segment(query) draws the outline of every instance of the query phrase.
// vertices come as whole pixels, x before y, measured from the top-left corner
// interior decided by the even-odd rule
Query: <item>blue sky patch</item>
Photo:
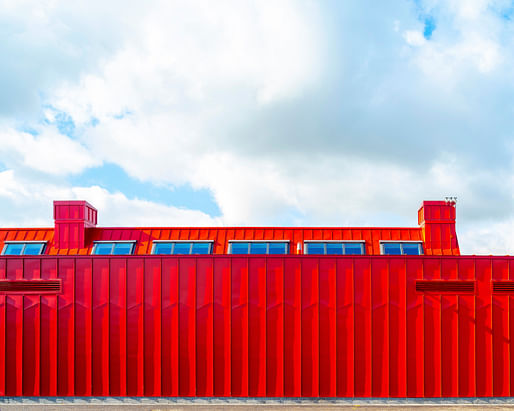
[[[433,32],[436,28],[436,24],[435,20],[433,16],[426,16],[424,19],[424,29],[423,34],[425,38],[425,39],[430,40],[431,37]]]
[[[22,132],[27,133],[33,136],[38,136],[40,133],[37,129],[28,125],[24,125],[24,126],[18,128],[18,130]]]
[[[60,133],[69,137],[73,137],[75,133],[76,127],[72,117],[65,112],[58,110],[51,105],[45,105],[42,107],[43,111],[50,110],[53,115],[53,119],[49,119],[46,115],[39,121],[43,124],[50,125],[55,125]]]
[[[417,11],[418,15],[418,20],[424,24],[423,34],[425,39],[430,40],[434,31],[436,28],[436,21],[434,16],[427,13],[424,8],[422,2],[419,0],[414,0],[413,2]]]
[[[67,136],[73,136],[73,135],[75,131],[75,123],[74,123],[72,118],[67,114],[63,112],[58,112],[55,117],[55,124],[57,127],[60,133]]]
[[[85,170],[82,174],[75,176],[70,179],[70,183],[75,186],[88,186],[97,185],[113,193],[118,191],[123,193],[128,198],[137,198],[180,208],[185,208],[202,211],[214,217],[221,216],[221,212],[210,191],[206,189],[195,190],[189,185],[183,185],[172,189],[162,186],[157,186],[147,182],[142,182],[127,175],[123,169],[116,165],[108,163],[100,167],[96,167]]]

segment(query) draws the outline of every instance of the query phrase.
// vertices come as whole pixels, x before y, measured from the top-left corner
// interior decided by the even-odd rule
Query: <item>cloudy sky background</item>
[[[252,225],[415,226],[420,202],[457,195],[457,229],[463,254],[514,254],[514,1],[473,0],[322,1],[294,0],[203,0],[126,2],[122,1],[42,1],[0,0],[0,227],[52,226],[51,200],[86,199],[99,209],[99,225]]]

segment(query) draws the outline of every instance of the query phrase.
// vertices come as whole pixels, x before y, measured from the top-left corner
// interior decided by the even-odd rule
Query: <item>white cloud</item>
[[[85,168],[100,164],[89,151],[79,143],[60,133],[52,126],[40,127],[40,134],[34,135],[24,132],[17,131],[11,128],[6,128],[0,129],[0,153],[2,156],[2,161],[7,164],[19,164],[25,167],[45,173],[55,175],[77,174],[82,172]]]
[[[105,62],[100,73],[83,76],[79,85],[72,84],[57,90],[55,105],[73,116],[78,123],[90,120],[90,115],[102,120],[124,112],[167,113],[187,111],[190,105],[206,104],[213,109],[227,103],[226,99],[232,92],[235,99],[242,91],[251,102],[267,105],[276,99],[293,97],[316,79],[320,57],[319,38],[315,24],[317,9],[314,3],[289,1],[235,2],[225,0],[216,2],[216,8],[206,1],[193,1],[151,2],[142,17],[133,20],[132,29],[138,40],[129,43]]]
[[[213,226],[222,225],[222,221],[218,218],[213,218],[201,211],[185,209],[136,198],[128,198],[120,192],[110,192],[103,188],[96,186],[81,187],[77,186],[66,186],[36,181],[18,175],[12,170],[6,170],[0,173],[0,199],[2,203],[2,213],[0,217],[0,227],[53,227],[52,206],[53,200],[87,200],[99,210],[99,225],[104,226]]]
[[[87,199],[99,210],[99,225],[106,226],[137,226],[141,227],[184,226],[215,226],[222,225],[222,220],[219,218],[214,218],[205,213],[197,210],[185,209],[136,198],[129,199],[123,194],[119,192],[112,193],[98,186],[90,187],[75,187],[69,188],[66,197],[70,199]]]
[[[414,30],[406,30],[403,35],[405,40],[409,45],[414,46],[422,46],[426,44],[426,40],[421,32]]]
[[[510,255],[514,254],[514,236],[511,234],[514,233],[514,219],[509,219],[502,221],[491,221],[473,224],[461,231],[458,231],[459,245],[462,254],[491,255]]]
[[[15,79],[16,89],[5,94],[20,97],[20,107],[38,99],[39,115],[46,110],[51,124],[42,128],[38,136],[6,130],[0,143],[3,164],[25,174],[37,170],[60,178],[104,162],[118,165],[133,177],[150,184],[189,185],[210,190],[222,212],[224,224],[325,224],[329,225],[390,224],[414,225],[420,201],[452,195],[459,196],[459,222],[464,233],[474,233],[487,217],[501,239],[507,235],[513,215],[512,185],[514,173],[508,144],[512,141],[514,84],[511,73],[513,58],[512,24],[497,14],[489,1],[449,2],[432,1],[394,3],[284,1],[218,1],[215,8],[210,1],[151,1],[141,5],[88,2],[75,7],[58,1],[31,10],[31,3],[9,5],[4,13],[22,33],[21,37],[6,36],[22,58],[0,46],[0,51],[30,70],[15,73],[12,64],[0,69],[0,78]],[[106,224],[152,224],[172,224],[181,221],[216,224],[209,216],[134,199],[96,187],[76,188],[40,178],[37,188],[17,189],[15,175],[4,172],[0,194],[12,201],[40,204],[59,197],[84,197],[103,210]],[[71,116],[77,128],[72,139],[55,131],[55,112]],[[423,15],[432,16],[437,26],[429,41],[423,36]],[[481,249],[479,242],[468,248],[460,240],[464,250]],[[55,45],[41,49],[38,38]]]

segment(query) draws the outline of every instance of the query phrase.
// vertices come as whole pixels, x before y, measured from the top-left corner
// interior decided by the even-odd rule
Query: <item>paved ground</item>
[[[31,405],[23,404],[9,404],[11,405],[0,404],[0,410],[33,411],[37,410],[48,411],[52,410],[61,411],[113,411],[119,409],[126,411],[203,411],[211,410],[216,411],[228,410],[233,411],[248,411],[252,410],[263,411],[304,411],[308,410],[325,411],[347,410],[360,411],[375,411],[383,409],[391,410],[399,410],[432,411],[441,409],[458,411],[471,410],[475,411],[480,409],[493,410],[514,410],[514,405],[507,406],[487,405],[482,404],[472,405],[437,406],[409,405],[402,406],[380,405],[367,406],[353,405],[326,405],[312,404],[292,405],[288,404],[280,405],[260,405],[256,404],[248,405],[216,405],[212,404],[206,405],[167,405],[163,406],[149,405],[134,405],[124,404],[102,405],[47,405],[35,404]]]

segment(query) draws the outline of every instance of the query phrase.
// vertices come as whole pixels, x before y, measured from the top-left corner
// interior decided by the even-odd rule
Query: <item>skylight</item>
[[[43,254],[46,242],[29,241],[30,242],[6,241],[1,255],[39,255]]]

